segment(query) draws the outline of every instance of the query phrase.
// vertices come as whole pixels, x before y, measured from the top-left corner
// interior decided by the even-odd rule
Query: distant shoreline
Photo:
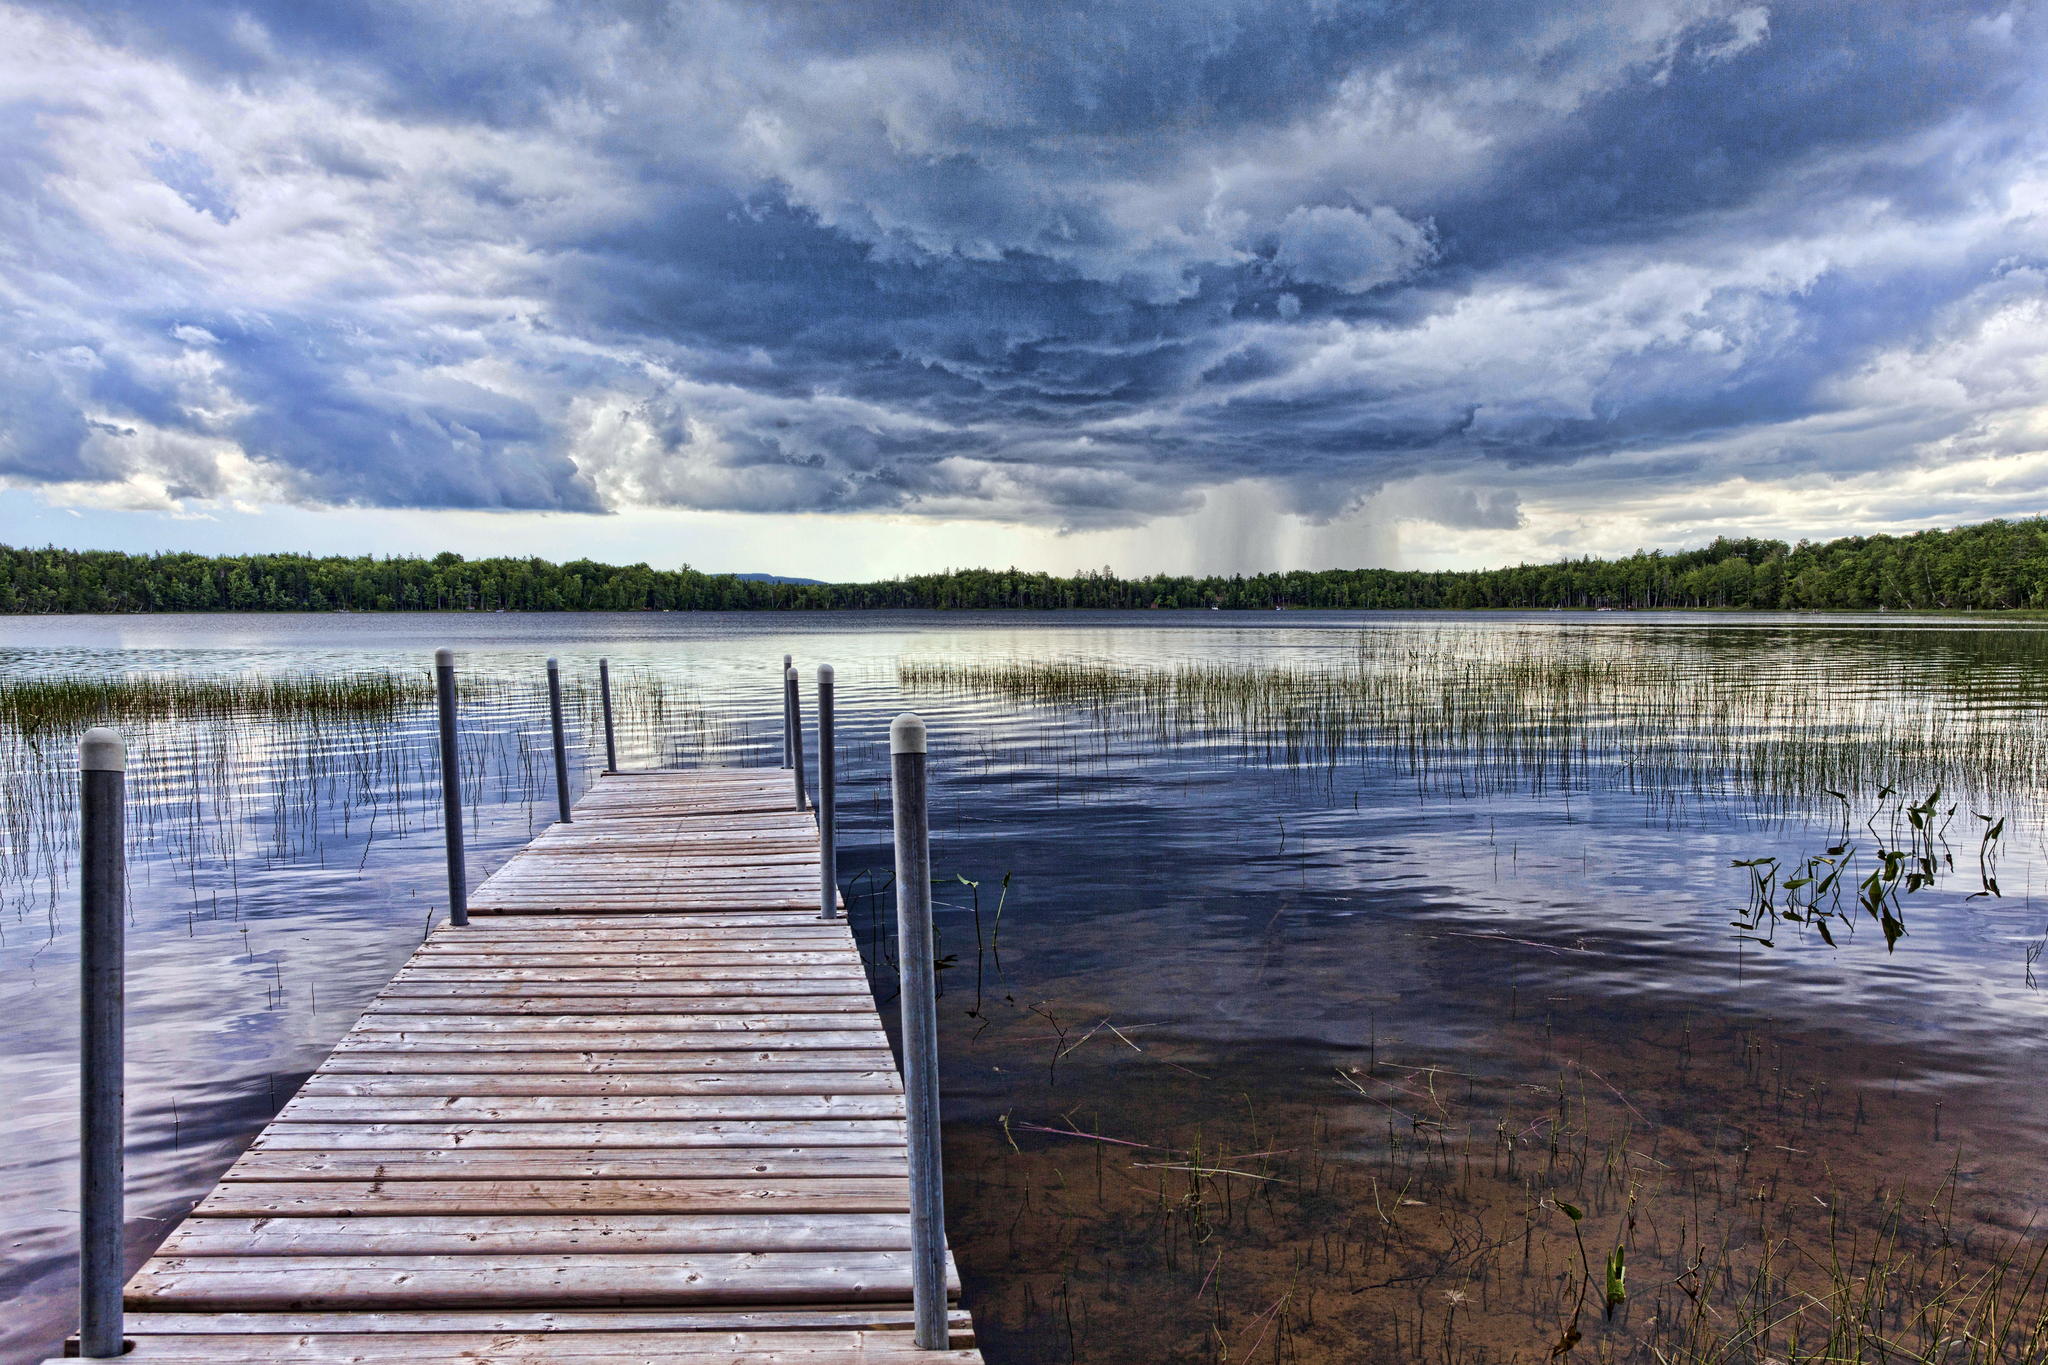
[[[882,605],[818,606],[786,606],[675,608],[526,608],[504,609],[442,608],[176,608],[93,611],[0,611],[0,618],[211,616],[317,617],[350,615],[408,617],[516,615],[520,616],[797,615],[873,615],[891,613],[934,613],[968,615],[1052,616],[1084,613],[1117,614],[1268,616],[1276,614],[1429,615],[1544,615],[1636,617],[1649,616],[1711,615],[1737,618],[1773,616],[1844,617],[1887,616],[2048,622],[2048,608],[1658,606],[1641,608],[1497,606],[1297,607],[1261,608],[1160,606],[912,606]]]
[[[902,609],[1052,612],[1067,610],[1287,610],[1894,611],[1972,613],[2048,612],[2048,518],[2030,518],[1896,536],[1847,537],[1822,543],[1720,537],[1702,548],[1473,570],[1332,569],[1239,575],[1119,576],[1107,569],[1062,576],[1015,569],[967,569],[865,582],[824,582],[764,574],[708,574],[693,569],[518,558],[467,559],[451,552],[424,557],[152,554],[0,546],[0,615],[212,613],[234,611],[300,613],[781,611]]]

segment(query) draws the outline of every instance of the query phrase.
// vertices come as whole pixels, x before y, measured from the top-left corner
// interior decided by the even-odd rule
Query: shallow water
[[[468,714],[474,880],[549,817],[541,658],[586,681],[604,654],[621,675],[666,678],[671,710],[624,726],[624,765],[776,762],[779,656],[836,665],[841,701],[843,867],[856,925],[888,994],[884,731],[891,715],[913,706],[933,723],[934,869],[970,880],[940,892],[949,1223],[990,1361],[1546,1359],[1567,1323],[1578,1251],[1561,1199],[1637,1258],[1627,1310],[1582,1321],[1578,1358],[1631,1358],[1669,1324],[1694,1234],[1782,1216],[1793,1192],[1826,1209],[1891,1188],[1924,1203],[1951,1188],[1950,1229],[2024,1228],[2044,1189],[2043,1031],[2040,789],[1987,775],[1961,798],[1936,884],[1914,894],[1896,950],[1867,923],[1834,948],[1795,928],[1765,948],[1729,926],[1746,893],[1732,859],[1819,852],[1840,827],[1826,798],[1688,789],[1602,760],[1535,782],[1454,751],[1423,767],[1390,736],[1364,735],[1330,760],[1297,761],[1242,734],[1158,726],[1108,709],[898,684],[899,660],[1348,665],[1361,643],[1508,656],[1557,646],[1718,678],[1767,675],[1824,712],[1916,707],[1942,726],[2011,725],[2015,754],[2036,744],[2048,633],[1932,618],[1198,613],[10,618],[0,674],[412,670],[445,643],[498,689]],[[137,1260],[215,1179],[405,957],[440,906],[430,716],[364,726],[158,725],[137,735],[130,963],[130,1209]],[[63,824],[65,739],[35,756],[49,783],[11,782],[0,895],[5,1293],[0,1358],[36,1360],[62,1336],[70,1311],[75,939]],[[1996,870],[2002,896],[1978,895],[1976,811],[2012,817]],[[593,765],[577,726],[577,786]]]

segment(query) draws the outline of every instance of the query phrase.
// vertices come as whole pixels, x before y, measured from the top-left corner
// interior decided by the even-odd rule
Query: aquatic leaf
[[[1836,946],[1834,938],[1828,927],[1827,920],[1823,917],[1815,917],[1812,922],[1822,938],[1830,947]]]
[[[1556,1200],[1557,1207],[1562,1211],[1574,1222],[1581,1221],[1584,1215],[1582,1210],[1573,1204],[1562,1200]]]
[[[1626,1270],[1624,1260],[1624,1247],[1618,1244],[1607,1261],[1605,1299],[1606,1315],[1611,1319],[1616,1308],[1626,1301]]]

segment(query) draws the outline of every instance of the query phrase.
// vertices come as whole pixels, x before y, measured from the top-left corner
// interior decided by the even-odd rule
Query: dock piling
[[[546,665],[559,822],[569,823],[572,819],[559,668],[558,661],[552,657],[546,659]]]
[[[786,769],[793,766],[793,749],[791,735],[794,723],[788,689],[786,680],[793,665],[793,655],[785,653],[782,662],[782,676],[785,680],[783,704],[784,736],[782,767]]]
[[[913,1297],[916,1346],[940,1351],[948,1346],[943,1184],[940,1144],[934,949],[927,798],[927,731],[922,719],[907,713],[891,723],[890,739],[899,947],[899,982],[912,1222]]]
[[[789,723],[787,744],[793,773],[795,808],[800,811],[806,808],[805,776],[798,672],[793,666],[785,670],[785,716]]]
[[[821,919],[835,920],[838,899],[836,879],[836,772],[834,670],[830,664],[820,664],[817,671],[818,780],[816,800],[816,814],[820,838],[820,891]]]
[[[81,860],[81,1052],[80,1355],[87,1358],[116,1358],[124,1353],[124,1084],[125,744],[118,731],[96,726],[85,733],[80,742]]]
[[[450,919],[457,926],[468,924],[467,891],[462,820],[454,658],[452,649],[442,648],[435,651],[435,663],[440,761]]]
[[[608,658],[599,658],[600,695],[606,758],[605,772],[616,772],[618,768],[615,743],[613,713]]]

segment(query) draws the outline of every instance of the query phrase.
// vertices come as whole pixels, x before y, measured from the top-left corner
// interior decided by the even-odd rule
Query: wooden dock
[[[128,1332],[135,1362],[679,1362],[683,1365],[841,1365],[878,1361],[979,1362],[966,1313],[953,1309],[953,1350],[917,1351],[912,1342],[909,1198],[902,1087],[847,924],[818,918],[817,832],[810,814],[796,811],[786,770],[614,773],[599,777],[569,823],[551,826],[473,893],[470,926],[437,926],[326,1061],[127,1286]]]

